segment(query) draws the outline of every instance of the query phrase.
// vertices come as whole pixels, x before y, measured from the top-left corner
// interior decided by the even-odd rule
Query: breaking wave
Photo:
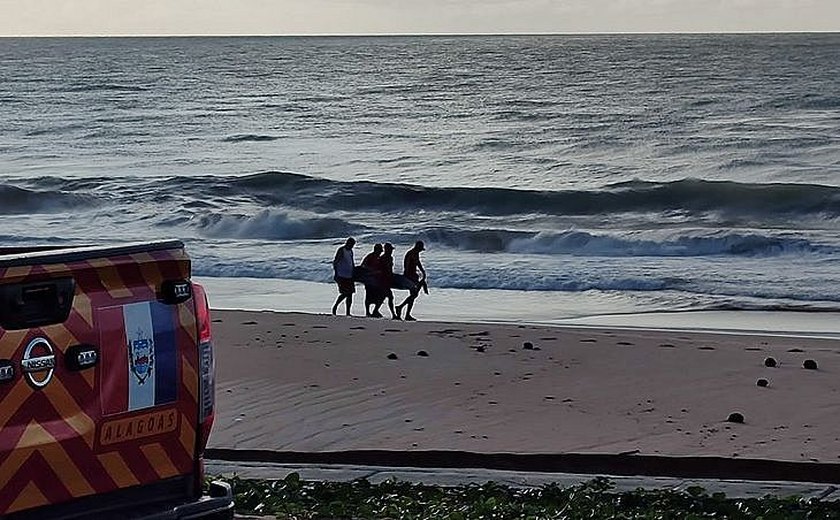
[[[840,187],[800,184],[757,184],[689,179],[663,183],[640,181],[617,183],[596,190],[536,191],[499,188],[458,188],[426,187],[418,185],[335,181],[291,173],[269,172],[230,179],[230,183],[268,203],[301,204],[309,207],[397,212],[414,210],[465,211],[491,216],[523,214],[574,215],[592,215],[608,213],[651,212],[717,213],[735,216],[821,215],[833,218],[840,216]]]
[[[559,232],[532,232],[497,230],[466,230],[446,228],[437,228],[422,232],[427,241],[462,250],[485,252],[501,252],[535,254],[568,254],[602,256],[668,256],[680,257],[726,255],[749,256],[773,256],[787,254],[830,253],[838,252],[836,248],[817,244],[803,238],[791,238],[739,233],[720,232],[709,235],[683,235],[663,240],[625,237],[570,230]]]
[[[254,215],[211,213],[197,217],[195,224],[201,234],[208,237],[224,238],[278,240],[320,239],[359,233],[364,227],[348,223],[340,219],[332,218],[293,216],[289,214],[267,210],[263,210]]]
[[[0,215],[9,215],[43,213],[51,213],[87,209],[97,204],[97,198],[91,195],[69,193],[61,191],[33,190],[6,184],[0,184]]]

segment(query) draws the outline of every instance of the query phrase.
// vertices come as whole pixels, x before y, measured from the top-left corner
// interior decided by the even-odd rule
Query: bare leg
[[[339,294],[332,308],[332,315],[336,315],[339,304],[345,299],[345,295],[341,294]]]
[[[392,319],[401,319],[398,315],[395,310],[394,302],[394,298],[392,294],[388,294],[388,303],[389,309],[392,315]]]
[[[405,306],[406,310],[404,319],[407,321],[415,321],[415,318],[411,314],[415,300],[419,295],[419,291],[412,290],[406,300],[399,306],[401,307]]]

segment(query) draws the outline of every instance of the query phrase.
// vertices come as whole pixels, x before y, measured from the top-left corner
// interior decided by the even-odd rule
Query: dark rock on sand
[[[391,360],[395,360],[399,358],[398,357],[395,353],[390,353],[387,355],[387,359]]]
[[[730,413],[727,419],[727,422],[742,424],[744,423],[744,417],[741,413],[737,412]]]
[[[764,361],[765,368],[766,367],[775,367],[777,366],[777,362],[774,358],[770,357],[767,357]]]
[[[815,361],[811,359],[808,359],[803,362],[803,368],[810,370],[817,370],[818,367],[816,361]]]
[[[769,384],[768,380],[763,378],[759,379],[758,379],[756,384],[760,387],[767,387]]]
[[[524,342],[523,345],[523,349],[528,350],[534,350],[534,346],[533,343],[529,342]]]
[[[427,357],[429,356],[428,352],[424,350],[421,350],[417,352],[417,356],[423,357]]]

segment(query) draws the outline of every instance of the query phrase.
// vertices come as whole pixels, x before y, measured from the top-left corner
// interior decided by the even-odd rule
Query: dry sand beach
[[[836,463],[840,460],[840,344],[836,339],[645,330],[500,324],[425,322],[414,323],[299,313],[215,311],[213,323],[217,357],[217,417],[209,447],[306,452],[331,452],[349,450],[455,450],[480,453],[556,453],[700,456],[803,462]],[[726,422],[731,412],[743,413],[744,424]],[[802,368],[807,359],[817,362],[817,371]],[[776,368],[765,367],[768,356],[778,361]],[[767,379],[768,387],[757,386],[758,379]]]

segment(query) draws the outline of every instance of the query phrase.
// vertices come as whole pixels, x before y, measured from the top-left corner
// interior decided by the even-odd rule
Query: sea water
[[[525,319],[538,307],[542,318],[615,312],[730,309],[840,311],[840,34],[769,34],[765,35],[639,35],[563,36],[0,39],[0,245],[93,244],[172,238],[186,241],[196,276],[241,279],[243,287],[259,285],[259,280],[330,283],[333,252],[349,235],[357,238],[357,261],[378,241],[394,243],[398,262],[416,239],[425,240],[431,298],[470,291],[466,303],[488,299]]]

